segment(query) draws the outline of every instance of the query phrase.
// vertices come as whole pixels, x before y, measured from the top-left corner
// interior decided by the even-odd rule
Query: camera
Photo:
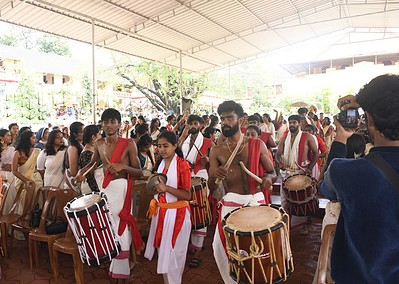
[[[353,129],[357,128],[358,126],[358,120],[359,114],[357,109],[353,108],[349,108],[340,112],[337,116],[337,118],[340,123],[344,128]]]

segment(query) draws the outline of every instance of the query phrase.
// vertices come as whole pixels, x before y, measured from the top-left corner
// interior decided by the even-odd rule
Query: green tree
[[[124,84],[125,90],[129,90],[136,89],[146,96],[152,104],[155,107],[160,111],[166,112],[171,110],[177,113],[180,113],[180,77],[179,70],[174,67],[153,62],[145,61],[137,63],[130,63],[126,61],[121,61],[116,64],[116,72],[121,78],[125,79]],[[183,71],[182,78],[183,98],[195,101],[198,96],[202,94],[206,89],[207,74],[194,73]]]
[[[5,34],[7,35],[1,35],[0,38],[0,44],[10,46],[14,46],[14,47],[18,45],[18,39],[13,35],[9,35]]]
[[[82,78],[81,81],[82,88],[82,92],[81,96],[79,100],[81,112],[82,115],[91,114],[92,112],[92,86],[91,82],[87,73],[85,73]]]
[[[71,52],[69,48],[68,43],[65,39],[62,39],[58,37],[45,34],[44,33],[36,42],[36,43],[38,51],[46,53],[51,53],[56,54],[62,56],[71,56]]]
[[[16,121],[21,122],[27,125],[37,124],[45,120],[48,115],[47,109],[43,108],[43,103],[44,102],[40,101],[39,94],[35,89],[35,85],[33,81],[32,77],[25,73],[21,73],[21,80],[19,81],[19,85],[14,95],[12,95],[10,100],[11,102],[10,106],[11,108],[11,118]]]

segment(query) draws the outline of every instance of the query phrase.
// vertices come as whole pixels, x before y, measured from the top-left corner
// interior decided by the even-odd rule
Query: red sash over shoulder
[[[189,163],[182,158],[177,157],[177,188],[185,189],[191,187],[191,169]],[[184,222],[186,211],[189,210],[189,207],[185,207],[181,208],[177,208],[175,223],[172,238],[172,248],[176,247],[175,246],[176,240],[180,232]],[[159,208],[158,217],[158,221],[154,241],[154,247],[159,248],[161,243],[166,212],[169,209],[163,208]],[[167,203],[166,198],[163,194],[159,194],[158,199],[160,203]],[[164,169],[164,174],[167,174],[167,169]]]
[[[207,156],[208,149],[210,148],[213,141],[211,139],[203,137],[203,143],[201,148],[200,151],[204,156]],[[201,159],[201,155],[198,153],[196,157],[196,159],[194,167],[194,173],[196,174],[201,168],[202,163]]]
[[[299,142],[298,157],[297,156],[298,163],[301,167],[302,165],[304,155],[305,147],[308,133],[303,131]]]
[[[261,140],[259,139],[254,139],[248,138],[248,169],[253,173],[258,176],[261,174],[263,176],[264,171],[262,166],[260,163],[260,156]],[[254,178],[250,177],[249,181],[251,194],[255,194],[256,192],[257,183]]]
[[[141,250],[144,246],[144,243],[139,232],[135,218],[131,215],[132,197],[133,178],[129,176],[128,181],[127,190],[122,210],[119,214],[120,220],[118,231],[118,235],[122,235],[125,230],[127,225],[130,227],[133,241],[135,248],[137,252]],[[129,140],[124,138],[119,138],[116,145],[109,163],[120,163],[123,154],[128,144]],[[112,180],[113,176],[112,173],[107,170],[105,173],[103,183],[104,190],[109,184]]]

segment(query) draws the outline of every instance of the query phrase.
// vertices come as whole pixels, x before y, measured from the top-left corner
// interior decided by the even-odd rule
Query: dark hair
[[[192,114],[192,115],[189,116],[187,120],[187,123],[190,124],[194,121],[198,121],[201,124],[205,123],[204,122],[203,118],[197,115]]]
[[[109,108],[105,110],[104,111],[101,116],[101,119],[102,121],[112,119],[116,119],[120,124],[121,120],[121,115],[119,111],[113,108]]]
[[[308,124],[305,126],[305,130],[307,128],[311,128],[311,130],[315,133],[317,133],[317,128],[312,124]]]
[[[48,140],[45,145],[45,149],[44,150],[47,155],[55,155],[56,153],[54,146],[55,138],[56,140],[56,136],[59,132],[62,136],[63,134],[60,130],[56,129],[58,130],[53,130],[49,133]],[[59,152],[67,147],[65,145],[61,145],[59,149]]]
[[[248,121],[255,121],[259,123],[260,121],[259,117],[256,115],[251,115],[248,117]]]
[[[137,147],[139,151],[146,146],[150,144],[151,146],[152,144],[152,139],[148,133],[143,134],[140,138],[139,138],[137,143]]]
[[[176,117],[173,115],[169,115],[166,119],[168,122]]]
[[[214,128],[216,125],[219,119],[217,116],[212,115],[211,117],[210,115],[210,123],[209,127],[210,127]]]
[[[82,153],[83,148],[82,146],[77,139],[77,134],[80,132],[83,125],[83,123],[79,122],[73,122],[70,126],[70,134],[68,139],[69,143],[70,146],[74,146],[77,148],[78,152],[78,156],[80,156],[81,151]]]
[[[7,129],[0,129],[0,137],[5,137],[5,135],[9,132],[11,131]],[[0,142],[0,159],[1,157],[1,153],[3,149],[2,150],[2,146]]]
[[[146,133],[148,133],[148,124],[144,123],[143,124],[139,124],[135,129],[135,133],[138,138],[142,135]]]
[[[319,119],[317,115],[315,114],[314,113],[313,119],[314,121],[318,121]]]
[[[300,122],[300,118],[299,115],[292,115],[288,117],[288,121],[292,120],[296,120],[296,121]]]
[[[308,113],[308,109],[306,107],[302,107],[298,109],[298,114],[307,114]]]
[[[261,129],[256,125],[248,125],[246,130],[250,129],[254,129],[260,137],[261,133]]]
[[[26,156],[30,156],[29,155],[30,150],[33,146],[30,141],[31,137],[35,134],[31,131],[29,130],[25,130],[19,137],[15,148],[16,151],[22,151]]]
[[[259,118],[259,122],[262,121],[263,121],[263,120],[262,116],[258,113],[254,113],[253,115],[257,116]]]
[[[355,154],[360,155],[360,157],[364,157],[365,155],[366,141],[362,135],[355,133],[353,135],[347,139],[347,158],[355,158]]]
[[[207,138],[211,138],[211,135],[216,133],[216,129],[212,127],[209,127],[205,128],[203,135],[203,136]]]
[[[25,127],[21,127],[18,132],[18,137],[24,132],[28,130],[31,131],[31,128],[27,126],[23,126]]]
[[[10,125],[9,123],[8,129],[11,130],[13,126],[15,126],[19,127],[17,123],[11,123]]]
[[[219,115],[224,112],[235,112],[239,118],[243,117],[244,113],[243,109],[241,105],[241,104],[234,102],[236,101],[225,101],[218,106],[217,112]]]
[[[143,115],[139,115],[138,118],[139,119],[145,122],[145,119]]]
[[[269,120],[267,121],[271,122],[271,119],[269,114],[268,113],[264,113],[263,116],[264,116]],[[264,122],[266,122],[265,120]],[[263,118],[262,117],[262,119],[263,119]]]
[[[324,117],[323,120],[326,119],[327,119],[328,123],[329,126],[331,123],[331,121],[329,117]]]
[[[164,126],[163,125],[160,129],[160,133],[167,131],[167,128]]]
[[[99,129],[97,125],[92,124],[85,127],[83,131],[83,143],[84,145],[90,142],[93,135],[97,135],[99,133]]]
[[[205,114],[206,115],[202,115],[202,118],[204,121],[209,118],[209,115]]]
[[[150,125],[150,131],[151,133],[155,131],[155,123],[159,122],[158,123],[158,127],[160,126],[160,122],[158,118],[155,118],[151,120]]]
[[[388,139],[394,141],[399,140],[399,118],[398,114],[399,104],[399,75],[387,74],[376,77],[367,84],[362,87],[357,96],[356,100],[362,108],[370,114],[373,119],[376,129],[384,135]]]

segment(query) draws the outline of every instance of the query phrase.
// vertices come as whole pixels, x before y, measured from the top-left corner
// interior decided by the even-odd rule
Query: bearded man
[[[242,106],[234,101],[226,101],[218,106],[218,112],[221,122],[222,132],[226,140],[220,144],[211,149],[210,160],[209,178],[208,183],[211,191],[216,190],[218,186],[217,180],[221,181],[226,192],[219,204],[219,218],[216,230],[213,244],[214,256],[220,273],[225,283],[237,283],[229,276],[229,263],[226,251],[226,244],[221,224],[221,220],[230,212],[235,209],[247,204],[253,206],[265,204],[264,196],[261,189],[270,189],[276,178],[276,174],[272,163],[269,157],[267,148],[263,141],[244,137],[240,130],[240,121],[244,114]],[[254,174],[258,176],[262,179],[262,184],[257,183],[253,178],[248,176],[240,166],[240,161]]]
[[[192,168],[192,177],[200,177],[208,181],[208,173],[207,169],[209,166],[209,149],[215,145],[212,140],[204,137],[200,130],[204,122],[203,118],[197,115],[189,115],[185,129],[180,138],[180,141],[184,141],[181,145],[184,159],[188,161]],[[195,230],[192,230],[191,234],[189,247],[190,251],[194,252],[194,256],[189,263],[189,267],[193,268],[197,268],[201,263],[200,255],[207,232],[207,227]],[[209,196],[209,188],[207,194]]]

